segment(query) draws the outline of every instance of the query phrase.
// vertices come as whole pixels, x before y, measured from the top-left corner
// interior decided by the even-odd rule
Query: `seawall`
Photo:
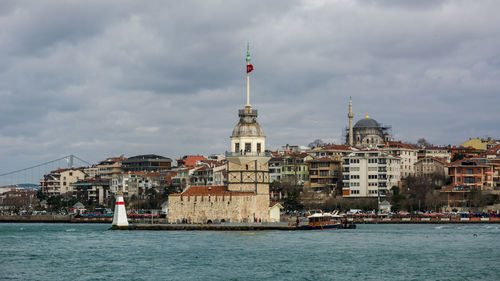
[[[496,217],[488,218],[480,218],[476,217],[470,218],[459,218],[455,217],[447,218],[419,218],[415,217],[411,218],[404,218],[347,218],[348,221],[357,224],[452,224],[456,223],[465,224],[475,224],[480,223],[484,224],[495,223],[500,223],[500,218]],[[0,223],[104,223],[111,224],[112,220],[112,217],[82,217],[76,218],[69,215],[38,215],[34,216],[0,216]],[[147,224],[151,225],[151,219],[137,218],[130,218],[127,220],[131,223],[146,225]],[[168,225],[166,219],[153,219],[153,225]],[[191,226],[190,224],[172,224],[170,225],[182,228]],[[214,226],[227,226],[227,224],[211,224]],[[280,227],[290,227],[285,224],[281,224]],[[303,224],[306,222],[300,222]],[[266,225],[268,228],[270,225]]]

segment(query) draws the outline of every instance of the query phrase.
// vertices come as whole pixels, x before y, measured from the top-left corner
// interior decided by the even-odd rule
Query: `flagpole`
[[[247,43],[247,54],[246,58],[247,66],[247,84],[246,101],[246,107],[251,107],[250,102],[250,83],[248,67],[250,64],[250,56],[249,47],[249,43]]]

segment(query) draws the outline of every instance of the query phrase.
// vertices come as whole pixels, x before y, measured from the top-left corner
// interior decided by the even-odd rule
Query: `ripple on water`
[[[359,225],[357,230],[284,232],[276,231],[255,232],[165,231],[107,231],[108,225],[12,224],[2,224],[0,228],[0,280],[97,280],[277,280],[471,280],[480,276],[485,280],[496,280],[496,270],[490,261],[496,261],[500,253],[499,226],[486,225]],[[478,236],[473,238],[475,232]]]

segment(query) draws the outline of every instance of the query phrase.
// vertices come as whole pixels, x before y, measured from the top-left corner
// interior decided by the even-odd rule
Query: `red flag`
[[[247,67],[247,73],[250,73],[253,69],[253,65],[252,64],[248,64]]]

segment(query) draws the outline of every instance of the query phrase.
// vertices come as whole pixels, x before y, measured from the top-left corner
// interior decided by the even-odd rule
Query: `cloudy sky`
[[[343,130],[347,125],[347,108],[350,95],[354,103],[355,122],[367,114],[382,123],[391,125],[394,139],[413,142],[422,137],[435,144],[458,144],[472,137],[500,137],[500,38],[499,1],[256,1],[16,1],[0,2],[0,173],[73,154],[90,162],[96,162],[110,156],[155,153],[175,159],[186,154],[221,153],[228,149],[230,133],[238,120],[237,112],[245,103],[245,44],[250,40],[252,60],[255,69],[251,74],[251,103],[259,112],[259,120],[267,137],[267,148],[276,148],[287,143],[305,145],[315,139],[341,144]]]

